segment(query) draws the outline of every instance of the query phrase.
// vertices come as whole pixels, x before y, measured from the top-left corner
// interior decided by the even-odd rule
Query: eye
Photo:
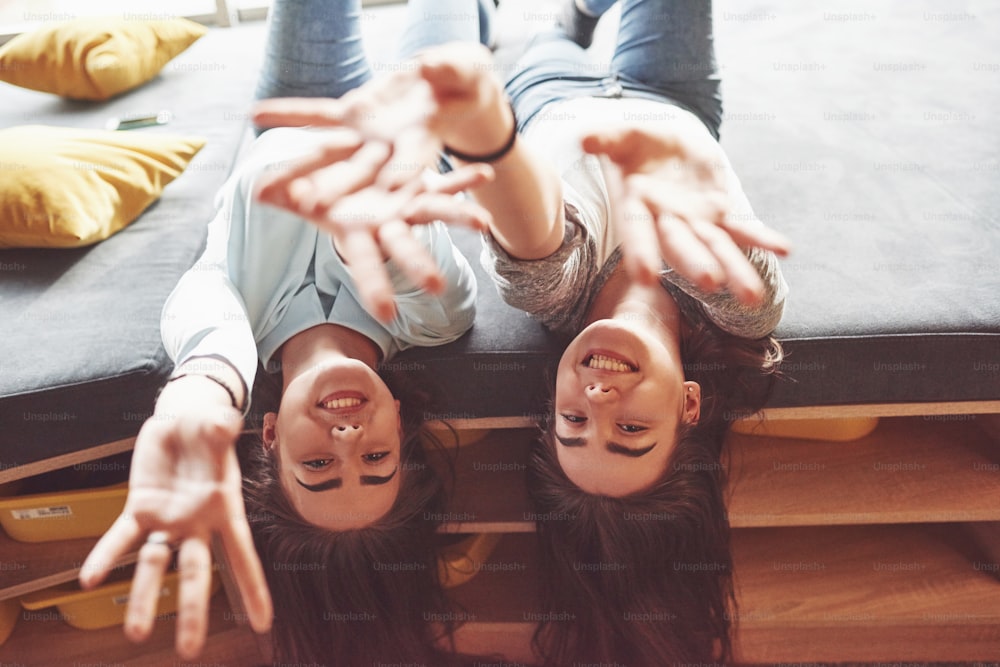
[[[638,433],[649,429],[647,427],[631,424],[617,424],[618,428],[627,433]]]
[[[560,416],[567,422],[574,424],[581,424],[587,421],[587,418],[581,416],[569,414],[561,414]]]
[[[380,462],[388,456],[390,452],[386,451],[379,452],[364,454],[361,458],[367,463],[372,463],[372,464]]]
[[[305,461],[301,464],[311,470],[321,470],[326,467],[332,463],[333,459],[315,459],[313,460]]]

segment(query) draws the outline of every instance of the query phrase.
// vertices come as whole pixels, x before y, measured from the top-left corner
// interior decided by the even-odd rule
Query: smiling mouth
[[[341,412],[352,412],[358,410],[363,407],[367,400],[363,395],[358,392],[353,392],[345,391],[332,394],[325,397],[317,404],[319,408]]]
[[[583,365],[590,369],[622,373],[635,372],[639,369],[634,365],[616,356],[603,352],[596,352],[588,355],[583,361]]]

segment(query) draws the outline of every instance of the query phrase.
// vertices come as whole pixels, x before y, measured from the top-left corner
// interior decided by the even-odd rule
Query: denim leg
[[[338,97],[370,80],[372,71],[364,50],[361,33],[361,0],[275,0],[270,12],[270,19],[265,55],[256,93],[258,99],[287,96],[320,97]]]
[[[455,41],[476,42],[487,45],[491,38],[493,7],[492,0],[410,0],[407,4],[407,22],[401,41],[399,60],[408,60],[420,51],[430,47]]]
[[[626,79],[657,89],[695,111],[713,132],[717,133],[722,117],[722,104],[719,78],[714,55],[712,5],[710,0],[622,0],[622,15],[612,67]]]
[[[518,60],[513,72],[506,82],[506,90],[511,99],[520,128],[524,127],[546,104],[571,97],[602,94],[601,79],[609,74],[607,65],[593,61],[589,52],[567,37],[563,30],[555,29],[535,34],[527,49]]]

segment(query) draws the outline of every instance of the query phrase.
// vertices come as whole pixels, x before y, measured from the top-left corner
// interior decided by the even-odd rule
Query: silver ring
[[[166,531],[154,531],[149,534],[146,540],[146,544],[162,545],[169,546],[170,542],[169,537]]]

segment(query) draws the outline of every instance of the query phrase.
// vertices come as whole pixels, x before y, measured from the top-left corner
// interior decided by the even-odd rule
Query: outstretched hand
[[[611,203],[611,217],[622,244],[625,267],[632,279],[645,284],[654,284],[664,260],[677,272],[705,291],[716,291],[725,287],[744,303],[756,303],[763,295],[763,283],[747,257],[744,248],[757,247],[785,256],[791,246],[784,236],[744,214],[733,214],[733,200],[743,196],[725,154],[714,140],[695,140],[672,129],[623,127],[588,134],[582,139],[584,151],[600,156]]]
[[[442,276],[427,252],[414,238],[408,226],[437,220],[484,230],[492,223],[489,213],[475,202],[450,196],[460,191],[476,187],[494,178],[493,169],[483,164],[463,166],[440,178],[427,176],[444,144],[471,154],[486,154],[502,143],[508,132],[494,117],[498,108],[507,114],[501,86],[491,74],[489,51],[477,45],[450,44],[427,51],[391,75],[375,79],[337,99],[288,98],[261,101],[255,108],[254,119],[259,126],[311,126],[341,129],[330,134],[319,151],[263,184],[258,195],[261,201],[289,210],[327,231],[352,272],[364,306],[378,319],[389,322],[395,314],[392,290],[383,259],[392,258],[415,284],[433,293],[442,290]]]
[[[143,641],[149,636],[157,611],[162,578],[172,558],[171,544],[179,545],[178,564],[180,578],[176,649],[183,658],[192,659],[200,653],[206,639],[212,567],[209,544],[213,533],[219,533],[254,630],[263,633],[271,627],[272,607],[264,574],[255,550],[242,498],[241,476],[234,445],[242,423],[241,415],[228,404],[230,400],[200,378],[185,378],[167,385],[157,403],[156,413],[143,425],[135,444],[126,503],[123,512],[90,553],[81,570],[79,579],[84,589],[98,585],[128,551],[140,547],[128,603],[125,632],[132,641]]]
[[[439,293],[445,286],[439,269],[427,250],[413,235],[411,226],[439,221],[480,230],[486,229],[492,220],[489,213],[473,201],[453,196],[466,189],[475,187],[494,177],[487,165],[470,165],[444,175],[438,175],[422,170],[394,188],[374,182],[391,155],[391,148],[382,141],[374,140],[358,145],[350,135],[334,134],[320,151],[262,183],[257,195],[261,201],[296,213],[329,234],[353,276],[363,306],[379,320],[387,323],[395,317],[394,293],[385,265],[386,258],[392,259],[414,284],[431,293]]]

